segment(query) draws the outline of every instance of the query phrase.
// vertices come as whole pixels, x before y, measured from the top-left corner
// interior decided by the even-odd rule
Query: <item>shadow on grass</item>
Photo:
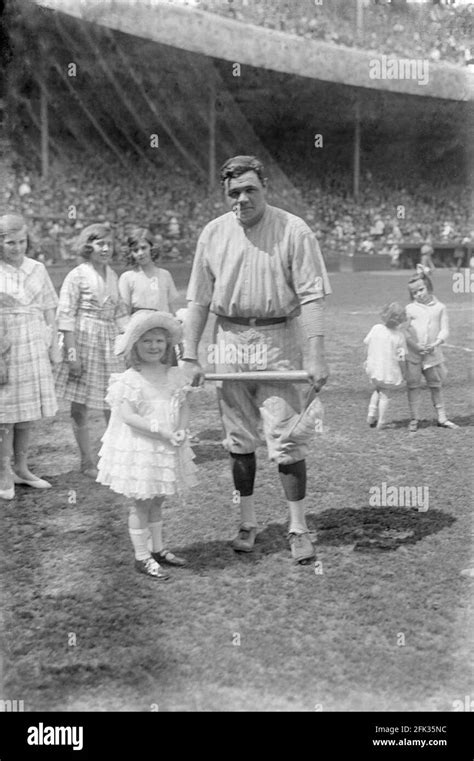
[[[469,427],[474,424],[474,415],[469,415],[467,416],[450,416],[450,420],[462,428]],[[409,418],[390,421],[386,431],[395,430],[406,429],[407,433],[411,418]],[[430,419],[419,419],[418,430],[420,430],[432,428],[437,429],[436,419],[432,418]],[[374,427],[374,431],[377,432],[377,431]]]
[[[351,509],[326,510],[318,516],[309,514],[307,518],[308,526],[311,532],[317,532],[317,546],[332,546],[353,545],[353,550],[363,552],[395,550],[402,545],[415,543],[430,535],[454,524],[455,518],[438,510],[433,510],[423,513],[407,508],[373,508]],[[242,563],[252,564],[257,563],[265,556],[289,550],[287,535],[287,525],[273,523],[265,527],[257,536],[253,552],[249,553],[235,553],[230,545],[230,541],[218,541],[200,542],[187,546],[180,553],[186,557],[191,569],[219,568]]]
[[[202,443],[195,445],[191,445],[195,456],[194,463],[197,465],[207,462],[211,462],[221,460],[228,460],[230,455],[219,445]]]
[[[432,510],[421,512],[408,508],[383,507],[379,508],[345,509],[327,510],[317,516],[307,515],[308,526],[317,532],[318,544],[331,546],[354,545],[354,551],[379,551],[394,550],[404,544],[413,544],[428,536],[452,525],[456,518],[439,510]]]

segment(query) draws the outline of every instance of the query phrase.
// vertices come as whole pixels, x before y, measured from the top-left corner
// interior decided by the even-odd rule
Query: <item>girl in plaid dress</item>
[[[77,250],[85,261],[68,273],[61,287],[57,317],[58,325],[64,336],[63,359],[56,376],[56,390],[59,395],[71,401],[71,412],[73,431],[80,450],[82,473],[94,479],[98,476],[91,449],[88,422],[88,408],[102,409],[107,423],[110,415],[105,399],[110,374],[123,371],[122,361],[114,354],[114,345],[117,335],[124,330],[128,319],[128,311],[119,294],[117,276],[109,265],[113,250],[113,244],[110,226],[103,223],[87,226],[81,233],[77,242]]]
[[[55,309],[58,301],[53,285],[43,264],[25,256],[28,248],[28,237],[25,222],[21,216],[11,214],[0,217],[0,499],[14,499],[14,484],[22,484],[41,489],[50,488],[51,484],[30,472],[27,461],[28,449],[32,421],[56,415],[57,407],[51,363],[58,361],[57,334],[55,320]],[[12,470],[12,455],[14,462]]]

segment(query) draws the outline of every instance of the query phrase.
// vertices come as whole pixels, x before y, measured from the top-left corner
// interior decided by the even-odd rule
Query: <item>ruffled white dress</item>
[[[388,389],[400,387],[403,383],[403,377],[399,363],[405,359],[407,349],[405,337],[399,329],[390,329],[382,324],[376,324],[369,332],[363,341],[367,347],[367,359],[365,363],[365,370],[373,385]]]
[[[178,447],[143,434],[123,422],[120,413],[120,404],[126,398],[136,413],[145,418],[158,430],[162,426],[175,431],[185,428],[187,417],[187,395],[190,389],[181,368],[172,367],[168,369],[166,382],[159,386],[149,381],[132,368],[120,374],[111,375],[106,400],[111,408],[111,416],[99,453],[98,474],[97,481],[110,487],[113,491],[135,499],[147,499],[157,496],[171,495],[182,492],[197,484],[196,473],[197,469],[193,461],[194,455],[187,439]]]

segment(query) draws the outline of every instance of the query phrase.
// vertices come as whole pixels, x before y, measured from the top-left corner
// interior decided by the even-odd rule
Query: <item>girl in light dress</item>
[[[174,344],[181,340],[181,326],[173,316],[164,312],[141,310],[132,316],[123,336],[117,341],[117,352],[124,355],[130,367],[124,373],[112,376],[106,400],[113,411],[99,451],[98,482],[109,486],[113,491],[134,499],[128,522],[130,536],[134,550],[136,570],[156,580],[165,580],[170,577],[161,569],[160,563],[176,566],[183,566],[186,561],[167,550],[163,540],[162,504],[166,496],[176,494],[196,484],[195,467],[187,433],[188,411],[186,399],[189,388],[184,371],[171,365]],[[148,543],[151,535],[151,551]]]
[[[406,308],[407,319],[406,340],[408,349],[407,358],[407,381],[408,399],[411,418],[409,426],[410,433],[418,430],[421,399],[421,382],[423,375],[430,390],[432,400],[437,416],[437,426],[447,429],[459,429],[458,425],[448,419],[446,412],[442,389],[447,373],[445,361],[441,348],[449,336],[449,326],[446,306],[434,296],[431,279],[425,274],[417,272],[410,280],[408,285],[411,301]]]
[[[379,429],[388,427],[386,420],[389,403],[390,390],[398,388],[402,385],[404,380],[407,350],[405,337],[400,327],[406,320],[405,309],[395,301],[385,306],[381,314],[382,322],[373,326],[364,340],[367,347],[367,359],[365,365],[366,372],[374,389],[370,399],[367,420],[370,426]]]
[[[119,291],[131,314],[140,309],[152,309],[160,311],[174,313],[179,296],[172,277],[168,271],[157,266],[156,262],[159,257],[159,251],[153,236],[147,228],[137,227],[130,231],[127,241],[128,247],[127,263],[134,268],[124,272],[119,279]]]
[[[15,485],[23,485],[39,489],[48,489],[52,484],[31,473],[28,464],[28,453],[32,422],[41,418],[55,416],[57,409],[52,366],[59,358],[55,314],[58,299],[52,283],[44,265],[27,256],[29,242],[26,224],[21,216],[14,214],[0,216],[0,499],[9,500],[15,498]]]

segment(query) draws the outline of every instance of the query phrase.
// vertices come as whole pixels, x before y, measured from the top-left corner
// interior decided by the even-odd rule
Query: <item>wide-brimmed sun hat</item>
[[[132,315],[123,334],[118,336],[115,343],[115,355],[128,354],[134,345],[144,333],[155,328],[160,328],[169,332],[172,344],[178,344],[182,339],[182,328],[180,323],[170,313],[151,310],[139,310]]]

